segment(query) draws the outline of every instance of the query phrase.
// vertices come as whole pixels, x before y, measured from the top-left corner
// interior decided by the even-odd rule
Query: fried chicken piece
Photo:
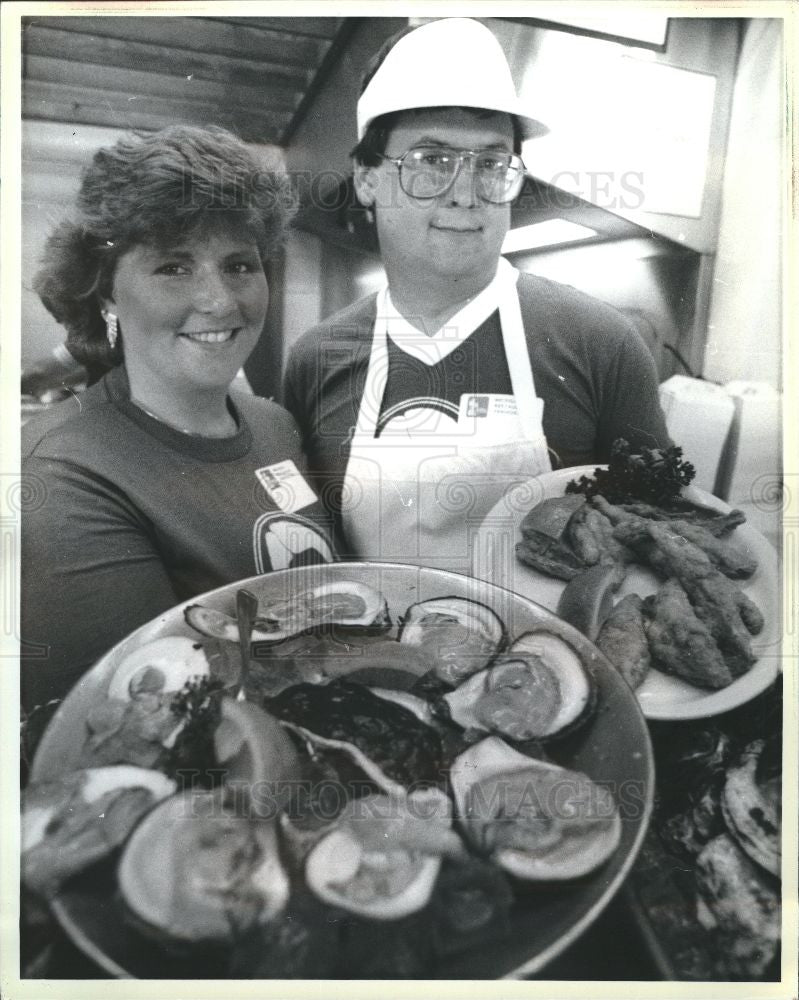
[[[644,620],[642,599],[636,594],[629,594],[616,604],[603,624],[595,641],[597,647],[619,671],[624,679],[633,690],[640,686],[648,673],[651,663],[651,658]]]
[[[748,980],[758,979],[764,974],[775,957],[780,943],[781,927],[780,895],[776,883],[748,858],[729,835],[723,834],[710,841],[698,857],[696,866],[697,900],[697,917],[702,926],[715,935],[725,977]]]
[[[728,577],[735,579],[744,579],[752,576],[757,568],[757,560],[730,540],[720,536],[708,523],[688,520],[671,516],[664,512],[662,517],[657,516],[658,508],[645,504],[632,504],[616,506],[607,503],[604,498],[596,497],[593,501],[603,514],[614,524],[628,523],[627,518],[636,517],[661,524],[670,530],[698,546],[709,558],[714,567]],[[734,527],[744,518],[740,511],[734,511],[729,515],[720,515],[721,519],[729,518]]]
[[[601,508],[615,525],[614,533],[618,540],[634,549],[647,564],[665,578],[676,577],[684,588],[698,618],[707,626],[720,648],[726,662],[735,677],[744,674],[756,660],[752,650],[749,635],[760,633],[764,623],[762,614],[755,604],[728,579],[713,566],[708,556],[696,545],[672,531],[662,522],[650,521],[622,511],[597,498]]]
[[[612,562],[622,566],[633,559],[632,553],[617,541],[613,534],[613,526],[608,517],[587,502],[574,512],[566,526],[566,535],[576,555],[588,566]]]
[[[734,677],[709,629],[696,615],[683,588],[676,579],[668,579],[658,591],[652,602],[653,618],[648,629],[649,648],[655,665],[667,672],[680,677],[692,684],[703,688],[720,689],[732,683]]]

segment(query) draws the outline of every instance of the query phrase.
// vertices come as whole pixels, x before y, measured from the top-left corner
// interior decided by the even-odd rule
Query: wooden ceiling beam
[[[207,103],[196,103],[172,98],[138,97],[125,93],[105,91],[29,80],[24,89],[22,112],[23,118],[87,124],[118,128],[155,130],[176,123],[205,125],[214,124],[231,129],[245,141],[259,143],[276,143],[290,116],[266,112],[258,112],[250,108],[233,109],[230,105],[218,106]]]
[[[267,33],[250,27],[193,17],[98,16],[94,17],[59,17],[25,18],[22,29],[26,32],[39,26],[52,28],[73,33],[154,44],[169,50],[189,50],[195,53],[214,54],[237,58],[247,58],[259,61],[272,61],[291,67],[304,68],[313,67],[320,61],[327,46],[326,42],[300,38],[272,37]]]
[[[302,90],[282,87],[232,87],[223,83],[201,79],[193,74],[185,76],[121,69],[105,65],[29,55],[25,57],[24,77],[27,82],[51,83],[100,91],[114,91],[131,95],[155,97],[245,109],[293,112],[302,97]]]
[[[333,40],[344,18],[327,17],[319,18],[286,16],[288,17],[224,17],[202,18],[204,20],[234,24],[243,24],[261,30],[300,37],[305,36],[320,39]]]
[[[317,96],[322,88],[326,86],[333,72],[345,54],[350,42],[362,19],[352,17],[343,19],[335,38],[328,49],[303,97],[296,109],[281,139],[281,145],[288,146],[300,124],[312,108]]]
[[[23,36],[23,54],[55,58],[68,58],[72,61],[103,64],[107,66],[144,72],[162,73],[166,70],[177,76],[190,76],[224,84],[230,87],[247,86],[261,88],[273,87],[304,91],[313,75],[313,66],[300,69],[285,66],[277,62],[260,61],[171,49],[164,46],[64,31],[41,25],[29,27]]]

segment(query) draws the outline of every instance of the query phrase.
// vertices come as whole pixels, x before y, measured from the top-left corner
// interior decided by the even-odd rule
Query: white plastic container
[[[681,375],[674,375],[659,386],[660,403],[665,416],[667,429],[672,441],[683,448],[683,458],[693,464],[697,471],[692,484],[710,493],[715,491],[720,462],[733,419],[735,408],[734,400],[724,388],[713,383]]]
[[[722,470],[719,479],[719,496],[735,506],[750,502],[757,505],[763,497],[773,493],[782,476],[781,441],[781,396],[770,384],[761,382],[733,381],[724,387],[734,406],[734,420],[723,457]]]

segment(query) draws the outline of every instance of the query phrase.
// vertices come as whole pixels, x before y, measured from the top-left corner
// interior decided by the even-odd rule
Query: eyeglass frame
[[[512,167],[514,159],[519,165],[519,175],[521,179],[518,190],[510,197],[502,201],[493,201],[478,192],[481,199],[491,204],[500,205],[511,203],[519,194],[526,172],[526,167],[522,158],[519,154],[502,150],[493,150],[489,147],[476,150],[434,145],[419,144],[408,149],[398,157],[391,157],[384,154],[377,154],[381,160],[392,163],[397,167],[400,186],[405,194],[416,200],[424,201],[439,197],[447,192],[456,181],[460,174],[467,157],[473,160],[481,154],[494,152],[511,158],[507,168]],[[457,166],[451,180],[441,191],[429,196],[419,196],[407,191],[402,182],[402,168],[405,158],[415,150],[438,150],[450,154],[454,154],[457,159]]]

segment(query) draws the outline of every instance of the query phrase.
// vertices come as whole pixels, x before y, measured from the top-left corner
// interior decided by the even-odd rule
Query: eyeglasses
[[[419,199],[431,199],[445,193],[455,181],[465,161],[469,159],[473,173],[476,193],[484,200],[496,204],[502,204],[512,201],[520,191],[524,178],[524,163],[520,156],[502,151],[457,149],[439,146],[419,146],[408,150],[398,159],[382,155],[382,159],[397,165],[401,189],[411,197]]]

